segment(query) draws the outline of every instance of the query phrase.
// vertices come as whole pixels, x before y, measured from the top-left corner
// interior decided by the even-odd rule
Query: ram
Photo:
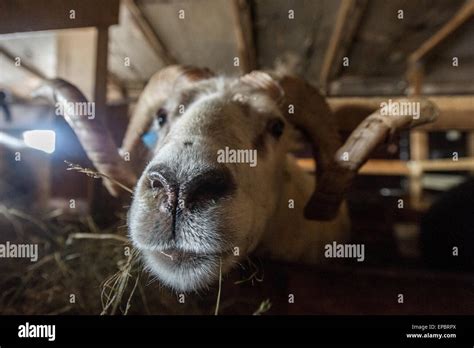
[[[148,269],[168,286],[180,291],[192,291],[207,287],[216,281],[220,271],[225,273],[248,254],[257,253],[274,259],[312,263],[324,262],[325,244],[345,243],[350,237],[350,224],[344,196],[358,170],[377,146],[399,130],[434,121],[438,112],[430,101],[413,99],[395,101],[393,105],[400,103],[419,103],[420,111],[418,116],[378,111],[366,118],[343,144],[327,103],[317,90],[300,78],[256,71],[238,78],[216,76],[208,70],[193,67],[171,66],[156,73],[151,79],[140,97],[119,151],[99,118],[92,119],[68,112],[72,108],[63,108],[66,119],[75,131],[89,157],[98,170],[114,180],[104,181],[111,194],[119,194],[118,182],[135,187],[128,217],[129,235],[135,246],[141,251]],[[51,80],[39,91],[40,95],[48,95],[58,104],[86,102],[84,96],[73,86],[63,80]],[[314,177],[300,169],[291,153],[298,145],[302,133],[312,145],[317,171]],[[256,166],[243,160],[218,160],[219,153],[232,150],[257,151]],[[142,136],[150,130],[157,133],[158,141],[149,154],[144,151]],[[142,160],[147,161],[144,166],[137,164]]]

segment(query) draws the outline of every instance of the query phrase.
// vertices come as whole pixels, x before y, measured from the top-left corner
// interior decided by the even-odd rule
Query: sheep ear
[[[189,66],[171,65],[159,71],[152,76],[141,95],[131,118],[122,143],[121,153],[131,153],[140,143],[141,137],[149,128],[156,112],[175,91],[197,81],[209,78],[215,75],[208,69]]]

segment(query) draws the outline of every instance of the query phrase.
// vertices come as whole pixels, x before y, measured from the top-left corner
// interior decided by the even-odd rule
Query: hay
[[[2,259],[0,265],[0,290],[2,294],[0,298],[0,314],[56,314],[60,313],[77,314],[96,314],[105,311],[98,299],[100,294],[101,283],[108,284],[105,280],[118,269],[123,272],[124,256],[124,245],[127,245],[127,238],[117,225],[102,231],[95,226],[95,232],[85,233],[80,231],[90,230],[92,217],[76,220],[61,216],[52,218],[43,217],[43,221],[24,212],[1,207],[0,211],[10,213],[8,221],[15,218],[15,227],[1,237],[13,243],[33,243],[39,245],[40,254],[38,262],[34,263],[18,259]],[[127,288],[127,282],[122,282],[115,297],[117,301],[112,305],[114,315],[119,306],[118,301],[122,299]],[[133,276],[133,281],[139,277],[128,269],[129,278]],[[128,299],[128,309],[131,305],[131,299]]]
[[[220,264],[218,290],[212,289],[204,294],[186,294],[186,304],[179,303],[175,293],[162,286],[147,274],[143,274],[143,270],[137,250],[133,248],[126,234],[125,211],[119,215],[118,221],[109,226],[98,226],[95,220],[101,215],[72,216],[59,209],[40,215],[29,214],[19,209],[0,205],[0,242],[38,244],[39,258],[34,264],[25,259],[0,259],[0,314],[6,315],[21,314],[37,315],[42,314],[99,314],[106,315],[149,314],[222,314],[226,309],[239,314],[236,304],[242,303],[240,298],[229,296],[221,300],[221,293],[223,285],[222,272],[222,264]],[[257,277],[256,266],[249,262],[252,273],[250,277],[246,276],[242,282],[262,281]],[[72,169],[96,177],[101,174],[70,163]],[[254,312],[259,315],[269,309],[269,304],[264,303]],[[253,309],[242,309],[241,314],[249,314]],[[114,214],[114,212],[99,212],[98,214]],[[250,299],[245,298],[245,304]],[[228,285],[236,286],[233,282]]]
[[[259,303],[258,296],[253,300],[247,297],[241,298],[232,288],[240,286],[228,281],[224,297],[224,283],[222,273],[220,268],[218,289],[211,288],[208,292],[197,294],[186,294],[186,304],[178,303],[177,294],[165,288],[143,271],[138,252],[130,245],[122,219],[111,226],[97,226],[92,216],[72,217],[56,212],[40,216],[33,216],[16,209],[8,218],[0,214],[1,239],[14,243],[38,243],[40,252],[38,261],[34,263],[23,259],[0,259],[0,314],[89,314],[116,315],[139,314],[212,314],[218,315],[231,313],[250,314]],[[249,276],[243,275],[246,284],[250,284],[256,277],[252,263],[250,263]],[[264,303],[255,312],[257,316],[268,311],[269,306]],[[13,212],[5,207],[0,207],[1,212]]]
[[[263,314],[268,311],[269,311],[272,305],[269,299],[266,299],[261,303],[259,307],[253,314],[254,316],[258,316]]]
[[[85,168],[77,164],[72,163],[67,161],[64,162],[68,165],[68,166],[67,170],[71,170],[79,172],[85,174],[90,177],[95,178],[104,178],[112,182],[126,191],[132,194],[133,194],[133,190],[120,182],[114,179],[107,175],[88,168]]]
[[[217,297],[215,310],[214,315],[216,315],[216,317],[219,313],[219,308],[221,295],[222,285],[222,260],[220,257],[219,264],[219,275],[218,288],[218,292]]]
[[[131,278],[137,263],[137,257],[138,253],[136,249],[132,249],[129,254],[126,261],[123,265],[120,265],[120,270],[115,274],[104,282],[101,295],[103,309],[100,315],[109,314],[113,315],[117,313],[117,310],[121,302],[130,279]],[[131,300],[135,292],[139,277],[137,274],[135,285],[129,295],[124,313],[127,314],[130,307]]]

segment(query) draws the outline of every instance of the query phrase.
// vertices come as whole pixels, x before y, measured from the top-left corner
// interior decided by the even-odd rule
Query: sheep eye
[[[281,119],[277,118],[278,119],[273,119],[269,121],[268,125],[268,129],[271,134],[276,138],[279,138],[283,133],[285,125],[283,121]]]
[[[156,118],[159,126],[161,127],[162,126],[166,123],[167,119],[167,114],[165,110],[160,108],[157,112],[156,114]]]

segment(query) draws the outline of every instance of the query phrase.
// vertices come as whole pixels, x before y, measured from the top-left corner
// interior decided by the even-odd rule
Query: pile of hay
[[[37,243],[39,252],[37,263],[27,259],[0,259],[0,314],[179,314],[215,314],[219,288],[213,289],[200,294],[186,294],[185,304],[180,296],[163,287],[142,269],[139,255],[128,241],[124,216],[118,216],[116,224],[103,228],[98,227],[92,216],[80,217],[65,216],[62,211],[54,211],[44,216],[32,216],[20,210],[0,205],[0,243]],[[264,299],[257,299],[243,307],[238,304],[239,299],[223,295],[219,300],[219,313],[260,314],[268,310],[270,306],[269,302],[261,303]]]

